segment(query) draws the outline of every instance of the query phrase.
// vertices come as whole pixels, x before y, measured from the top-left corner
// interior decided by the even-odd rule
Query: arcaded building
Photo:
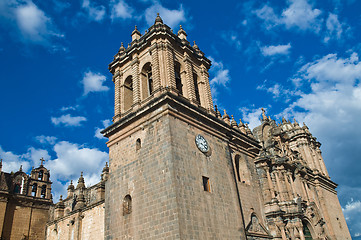
[[[158,15],[154,24],[143,35],[135,28],[131,35],[132,41],[126,49],[122,44],[109,66],[115,88],[115,99],[113,124],[104,130],[103,134],[109,139],[109,165],[104,168],[100,183],[86,189],[81,175],[76,187],[70,184],[66,198],[61,200],[51,209],[50,220],[47,224],[46,239],[105,239],[109,240],[124,239],[140,240],[149,239],[253,239],[305,240],[316,239],[351,239],[335,190],[337,186],[328,175],[320,150],[320,144],[305,125],[301,126],[296,121],[292,123],[284,119],[278,124],[263,112],[260,125],[252,131],[241,121],[237,122],[225,112],[221,114],[213,105],[208,72],[211,63],[195,43],[191,45],[188,41],[186,32],[181,28],[176,35]]]

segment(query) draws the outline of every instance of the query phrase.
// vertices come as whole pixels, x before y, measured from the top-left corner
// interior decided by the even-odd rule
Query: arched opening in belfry
[[[153,86],[152,68],[150,62],[147,62],[143,67],[141,73],[141,81],[142,99],[144,99],[153,94],[154,87]]]
[[[43,174],[44,174],[43,170],[40,170],[38,174],[38,180],[43,180]]]
[[[198,85],[198,78],[196,73],[193,73],[193,80],[195,92],[195,96],[198,103],[202,103],[200,101],[200,97]]]
[[[35,182],[32,187],[32,190],[31,195],[35,197],[36,197],[37,189],[37,185]]]
[[[132,76],[129,76],[125,79],[124,84],[124,111],[126,111],[130,109],[132,107],[133,103],[133,81]]]
[[[41,198],[45,198],[46,196],[46,185],[43,185],[41,189]]]
[[[175,75],[176,89],[178,90],[179,94],[182,94],[183,96],[183,86],[181,78],[181,67],[179,62],[175,62],[174,67],[175,65],[174,73],[175,71]]]

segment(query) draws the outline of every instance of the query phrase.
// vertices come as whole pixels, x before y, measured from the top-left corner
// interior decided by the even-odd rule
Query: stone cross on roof
[[[45,161],[43,158],[43,156],[40,160],[41,162],[41,166],[43,166],[43,164]]]

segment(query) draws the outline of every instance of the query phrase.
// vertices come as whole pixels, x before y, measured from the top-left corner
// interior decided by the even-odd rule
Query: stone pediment
[[[271,237],[266,228],[261,224],[259,220],[255,214],[252,214],[251,219],[246,228],[246,235],[249,236],[256,236],[266,238],[271,238]]]

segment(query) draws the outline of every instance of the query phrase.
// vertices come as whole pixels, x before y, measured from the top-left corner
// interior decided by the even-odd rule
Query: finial
[[[2,160],[4,159],[1,159],[0,162],[0,173],[2,170]]]
[[[163,24],[163,21],[158,12],[157,14],[157,18],[156,16],[155,23],[153,24]]]
[[[283,116],[282,118],[282,122],[283,124],[288,122],[286,120]]]
[[[195,41],[192,42],[194,43],[193,48],[197,51],[199,51],[200,50]]]
[[[267,121],[268,119],[266,115],[265,114],[265,109],[263,108],[261,108],[262,112],[262,121]]]
[[[235,116],[231,115],[231,126],[234,127],[238,127],[237,123],[234,119],[234,117]]]
[[[59,201],[63,201],[62,196],[61,194],[59,200]]]
[[[179,38],[183,40],[187,40],[187,35],[185,31],[182,27],[182,25],[180,25],[180,28],[177,34]]]
[[[139,30],[137,28],[137,25],[135,25],[135,30]]]
[[[220,119],[222,118],[221,114],[218,109],[217,105],[215,105],[215,107],[216,117]]]
[[[228,114],[227,115],[226,110],[224,110],[223,120],[227,123],[230,124],[230,118]]]
[[[20,165],[20,167],[19,171],[22,172],[22,165]]]

